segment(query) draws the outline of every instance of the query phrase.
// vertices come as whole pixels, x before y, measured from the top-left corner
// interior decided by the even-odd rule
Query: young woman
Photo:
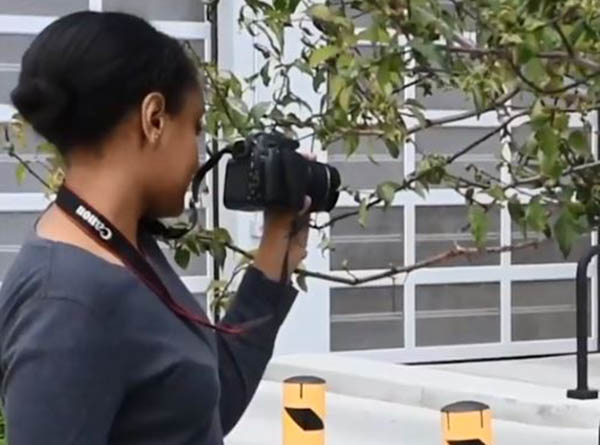
[[[234,301],[220,327],[209,326],[204,313],[168,263],[143,221],[182,213],[184,194],[198,166],[197,139],[204,107],[196,70],[177,41],[155,30],[146,21],[126,14],[82,12],[63,17],[45,28],[24,55],[19,83],[11,96],[17,109],[35,129],[59,148],[68,165],[65,183],[59,195],[77,206],[53,204],[43,213],[6,277],[0,293],[0,350],[1,394],[10,445],[186,445],[217,445],[237,422],[252,397],[272,353],[275,337],[297,294],[281,272],[287,255],[288,269],[292,271],[306,254],[307,227],[290,237],[290,228],[297,215],[282,210],[266,212],[264,234],[253,266],[247,270]],[[151,266],[148,274],[139,274],[128,259],[103,241],[120,235],[138,261]],[[146,278],[154,273],[160,283]]]

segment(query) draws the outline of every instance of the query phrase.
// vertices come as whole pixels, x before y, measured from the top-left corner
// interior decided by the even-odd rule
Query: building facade
[[[575,263],[587,245],[597,242],[594,236],[583,238],[565,262],[555,246],[457,261],[417,271],[393,280],[387,279],[356,287],[341,286],[327,281],[308,280],[309,292],[300,294],[277,342],[277,353],[330,352],[360,355],[397,362],[410,362],[532,355],[575,351],[574,287]],[[455,242],[467,245],[472,241],[462,229],[467,219],[463,198],[451,189],[436,188],[424,199],[409,193],[398,194],[391,208],[372,211],[367,229],[361,229],[354,218],[335,225],[330,234],[337,249],[323,254],[317,247],[319,236],[311,235],[307,268],[345,276],[344,259],[355,276],[364,276],[386,269],[389,263],[408,265],[450,248]],[[155,26],[181,40],[190,40],[202,58],[211,58],[211,25],[206,19],[205,5],[200,0],[0,0],[0,120],[7,123],[14,112],[9,103],[9,92],[16,82],[22,53],[37,33],[58,16],[77,10],[117,10],[137,14],[151,21]],[[386,155],[385,145],[364,139],[357,154],[347,160],[340,145],[318,152],[319,160],[331,162],[339,168],[347,185],[369,191],[383,178],[400,179],[414,171],[420,153],[452,153],[489,131],[498,122],[492,114],[417,133],[396,161]],[[0,153],[0,281],[37,215],[48,204],[39,185],[31,176],[22,184],[17,184],[14,160]],[[244,77],[260,68],[261,55],[254,50],[252,38],[237,28],[238,11],[244,0],[221,1],[217,32],[220,65]],[[215,211],[241,247],[251,247],[259,243],[261,216],[207,207],[203,219],[209,228]],[[467,109],[473,105],[457,91],[436,91],[428,97],[413,87],[405,91],[405,98],[415,98],[426,104],[428,117],[441,117]],[[214,272],[209,257],[199,257],[180,275],[202,304],[206,303],[205,291]],[[493,213],[489,245],[507,245],[520,239],[520,233],[511,223],[507,209]],[[489,169],[496,164],[501,140],[492,138],[462,160]],[[597,291],[595,267],[590,267],[591,330],[590,348],[597,348]],[[293,80],[311,103],[318,104],[319,99],[306,79],[298,78]],[[269,100],[269,91],[260,88],[247,96],[249,101]],[[523,139],[529,130],[517,123],[510,129],[515,139]],[[335,212],[342,212],[356,205],[353,200],[343,196]],[[290,54],[301,48],[291,30],[288,40]],[[373,164],[364,153],[370,144],[378,164]],[[592,148],[597,151],[595,118]],[[33,135],[29,145],[36,145]]]

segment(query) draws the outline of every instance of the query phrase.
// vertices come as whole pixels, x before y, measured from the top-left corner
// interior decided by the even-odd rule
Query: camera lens
[[[341,178],[338,170],[334,167],[314,161],[307,161],[307,165],[309,173],[308,178],[308,194],[311,198],[312,202],[311,211],[322,211],[329,212],[335,205],[339,197],[339,189],[341,182]]]

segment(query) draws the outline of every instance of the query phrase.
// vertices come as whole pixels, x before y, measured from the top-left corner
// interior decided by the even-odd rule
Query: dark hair
[[[39,34],[24,54],[18,86],[12,91],[11,98],[16,108],[38,133],[57,146],[64,155],[75,145],[98,143],[148,94],[154,91],[162,93],[166,99],[167,112],[174,114],[182,109],[185,92],[198,85],[197,70],[179,42],[154,28],[143,19],[123,13],[85,11],[68,15],[52,23]]]

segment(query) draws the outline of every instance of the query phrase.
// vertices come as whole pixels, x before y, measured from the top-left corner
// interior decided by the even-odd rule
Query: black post
[[[598,391],[588,387],[588,349],[587,345],[588,337],[588,296],[587,273],[588,266],[593,257],[600,254],[600,246],[597,245],[590,248],[584,256],[578,262],[576,277],[576,301],[577,345],[577,389],[567,390],[567,397],[581,400],[598,398]]]
[[[597,343],[596,352],[600,352],[600,257],[596,262],[596,285],[598,302],[597,307],[597,312],[596,314],[598,322],[597,323],[597,339],[598,339]],[[600,228],[597,228],[597,245],[600,245]],[[600,112],[599,115],[599,119],[598,123],[600,124]]]
[[[219,1],[217,0],[207,6],[207,18],[211,25],[211,60],[215,65],[219,62],[218,45],[218,13]],[[220,223],[219,206],[220,202],[219,197],[220,190],[219,179],[219,165],[217,164],[212,171],[212,207],[213,213],[212,222],[214,228],[219,227]],[[220,266],[215,256],[213,259],[213,280],[220,280]],[[213,314],[214,322],[220,322],[220,311],[216,306]],[[212,141],[212,152],[217,154],[219,147],[218,142],[216,139]]]

